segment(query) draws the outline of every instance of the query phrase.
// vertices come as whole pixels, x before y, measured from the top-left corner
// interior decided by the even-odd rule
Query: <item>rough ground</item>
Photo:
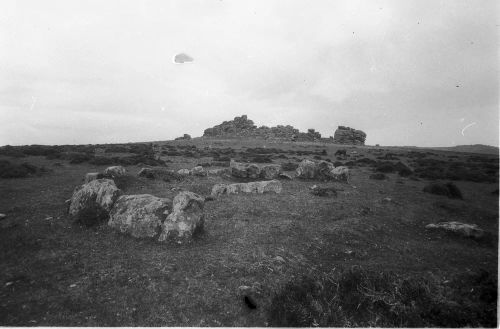
[[[108,165],[94,165],[87,162],[72,164],[66,159],[48,159],[44,156],[10,157],[0,155],[0,159],[19,164],[25,162],[51,170],[24,178],[0,178],[0,212],[8,216],[0,222],[0,326],[265,326],[269,324],[268,310],[274,297],[289,283],[304,275],[323,273],[358,265],[365,269],[429,278],[443,285],[457,275],[483,270],[497,278],[498,240],[498,191],[498,156],[398,148],[350,147],[328,144],[287,143],[265,145],[263,141],[194,140],[158,143],[156,150],[170,169],[193,168],[196,164],[210,163],[215,158],[186,147],[193,144],[199,150],[231,149],[237,153],[228,155],[240,160],[249,158],[247,148],[275,148],[284,152],[265,154],[251,150],[259,160],[271,158],[273,163],[297,163],[302,159],[330,159],[350,166],[352,174],[349,184],[293,180],[282,180],[283,192],[279,194],[226,195],[205,205],[206,217],[205,232],[190,245],[160,244],[153,241],[134,239],[116,232],[105,225],[89,228],[69,223],[64,201],[70,197],[75,186],[81,183],[85,173],[101,171]],[[142,166],[128,165],[129,177],[116,183],[128,194],[149,193],[159,197],[173,198],[180,188],[208,196],[213,185],[232,181],[222,177],[190,177],[182,182],[153,180],[136,176]],[[387,179],[377,180],[368,178],[377,170],[367,162],[355,162],[363,158],[382,161],[402,162],[415,170],[415,160],[430,160],[419,167],[430,172],[428,178],[385,171]],[[477,240],[426,229],[425,225],[443,221],[458,221],[477,225],[487,232],[485,239]],[[424,186],[435,181],[448,182],[450,172],[466,172],[453,181],[463,193],[463,201],[423,192]],[[338,197],[321,197],[311,194],[309,187],[315,185],[336,187]],[[256,308],[249,308],[241,292],[241,285],[250,287]],[[347,149],[348,157],[337,159],[333,154],[339,149]],[[451,165],[449,173],[441,172],[444,163]],[[300,155],[309,150],[317,153]],[[439,175],[449,175],[440,180]]]

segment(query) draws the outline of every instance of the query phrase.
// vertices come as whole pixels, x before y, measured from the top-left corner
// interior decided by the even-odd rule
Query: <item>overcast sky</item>
[[[39,1],[1,0],[0,5],[0,145],[101,143],[166,140],[188,133],[194,137],[202,135],[204,129],[246,113],[257,125],[291,124],[302,131],[313,127],[325,137],[332,136],[338,125],[347,125],[367,132],[367,144],[433,146],[481,143],[498,146],[499,105],[498,18],[498,1],[425,1],[421,0],[407,1],[293,1],[180,0],[142,1]],[[181,52],[194,60],[177,65],[173,59]]]

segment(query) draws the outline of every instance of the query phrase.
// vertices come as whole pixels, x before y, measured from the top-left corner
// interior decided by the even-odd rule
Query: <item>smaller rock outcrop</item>
[[[173,201],[172,211],[163,223],[161,227],[161,234],[159,237],[158,241],[167,241],[172,240],[180,243],[191,240],[194,234],[202,230],[204,223],[204,198],[197,194],[187,191],[183,191],[176,195]]]
[[[71,199],[68,212],[73,221],[87,225],[92,225],[97,224],[108,218],[109,213],[118,197],[122,195],[122,191],[117,188],[113,180],[107,179],[97,179],[76,188]]]
[[[122,166],[113,166],[106,168],[104,171],[104,176],[112,178],[115,178],[120,177],[126,175],[126,169]]]
[[[184,176],[188,176],[190,175],[190,171],[191,170],[187,169],[183,168],[185,169],[179,169],[177,172],[177,174]]]
[[[260,175],[261,171],[259,166],[255,164],[251,164],[239,163],[231,159],[230,164],[231,172],[232,176],[239,178],[248,178],[255,179],[260,177]]]
[[[259,194],[268,193],[281,193],[282,189],[282,185],[280,181],[276,180],[271,180],[269,181],[262,181],[245,183],[225,184],[216,184],[212,189],[211,196],[216,197],[225,194],[253,193]]]
[[[349,127],[342,126],[338,126],[338,128],[334,134],[333,142],[337,144],[362,145],[365,145],[366,135],[363,131],[354,129]]]
[[[110,213],[110,218],[108,222],[108,226],[137,238],[157,238],[161,231],[161,224],[166,218],[171,208],[171,200],[157,197],[147,194],[140,195],[124,195],[119,197],[116,201]]]
[[[199,177],[207,176],[207,173],[202,166],[197,166],[192,169],[191,168],[190,174],[194,176],[201,176]]]
[[[347,166],[340,166],[332,169],[330,173],[330,177],[334,180],[339,181],[343,181],[347,182],[349,180],[350,176],[350,172]]]
[[[317,168],[316,163],[310,160],[305,159],[300,162],[300,163],[297,169],[296,170],[296,177],[306,179],[314,179],[316,176],[317,172]]]
[[[261,167],[260,177],[267,180],[270,180],[278,178],[281,172],[281,166],[279,165],[266,165]]]
[[[310,187],[311,194],[318,196],[327,197],[335,197],[337,196],[337,192],[335,188],[333,187],[321,187],[316,185],[312,185],[314,186]]]
[[[296,177],[303,179],[312,179],[324,181],[343,181],[347,182],[349,178],[349,169],[344,166],[335,167],[332,163],[325,161],[321,161],[317,163],[308,159],[304,159],[299,165],[296,171]]]

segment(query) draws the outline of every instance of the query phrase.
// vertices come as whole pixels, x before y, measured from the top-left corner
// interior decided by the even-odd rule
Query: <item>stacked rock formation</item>
[[[280,125],[273,127],[261,126],[259,127],[255,126],[253,121],[248,119],[247,115],[243,115],[240,117],[236,117],[231,121],[225,121],[221,124],[205,130],[203,136],[206,137],[227,137],[225,138],[250,137],[277,140],[298,140],[296,139],[312,141],[321,138],[320,134],[311,129],[306,133],[302,133],[297,129],[290,125]]]
[[[333,142],[337,144],[361,145],[364,145],[366,137],[366,133],[360,130],[358,130],[348,127],[342,126],[338,126],[338,128],[335,132]]]
[[[213,128],[209,128],[204,131],[204,137],[240,137],[251,136],[256,127],[251,119],[249,121],[246,115],[242,115],[241,117],[236,117],[231,121],[224,121],[222,124],[214,126]]]
[[[309,142],[314,141],[333,142],[339,144],[364,145],[366,135],[363,131],[343,126],[339,126],[333,139],[323,138],[320,133],[311,128],[306,132],[302,132],[290,125],[279,125],[275,127],[268,127],[266,126],[256,127],[253,121],[248,119],[247,114],[240,117],[235,117],[234,120],[224,122],[211,128],[206,128],[202,137],[211,137],[234,138],[243,137],[262,138],[267,140],[284,141],[296,141]]]

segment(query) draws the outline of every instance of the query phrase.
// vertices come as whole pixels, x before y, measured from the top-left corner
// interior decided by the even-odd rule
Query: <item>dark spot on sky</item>
[[[176,55],[175,54],[174,61],[176,63],[189,63],[194,61],[194,59],[188,55],[184,53],[180,53]]]

